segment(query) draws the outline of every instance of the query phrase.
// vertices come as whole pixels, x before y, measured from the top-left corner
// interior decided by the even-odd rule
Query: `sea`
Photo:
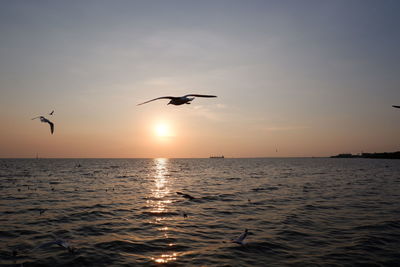
[[[0,266],[400,266],[400,161],[379,159],[287,158],[158,159],[0,159]],[[232,243],[247,230],[248,234],[244,244]]]

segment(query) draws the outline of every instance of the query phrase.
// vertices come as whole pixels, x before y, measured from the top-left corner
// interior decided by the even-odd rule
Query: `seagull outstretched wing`
[[[142,105],[156,100],[163,99],[173,99],[177,97],[167,96],[162,96],[164,97],[160,97],[144,102],[136,105]]]
[[[38,117],[40,118],[41,122],[46,123],[48,123],[50,126],[51,134],[55,133],[54,132],[54,123],[53,123],[44,117],[42,116]]]
[[[400,106],[394,105],[391,106],[395,108],[400,108]]]
[[[48,122],[50,126],[51,134],[55,133],[54,132],[54,123],[53,123],[49,121]]]
[[[189,96],[196,97],[202,97],[209,98],[218,97],[214,95],[208,95],[194,94],[189,94],[184,96],[185,97],[191,97]]]

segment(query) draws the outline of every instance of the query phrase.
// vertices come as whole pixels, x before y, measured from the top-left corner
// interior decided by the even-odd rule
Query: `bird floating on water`
[[[74,252],[74,248],[72,247],[68,241],[60,239],[56,239],[56,240],[48,242],[42,244],[35,248],[39,248],[40,249],[54,245],[58,245],[58,246],[66,248],[70,252]]]
[[[192,196],[191,195],[182,193],[183,192],[175,192],[179,195],[180,195],[185,198],[190,199],[191,200],[196,198]]]
[[[395,108],[400,108],[400,106],[394,105],[391,106]]]
[[[50,125],[50,129],[52,135],[54,131],[54,123],[53,123],[49,120],[47,119],[43,116],[39,116],[31,119],[33,120],[39,118],[41,122],[46,123],[47,123]]]
[[[171,104],[173,105],[192,104],[189,102],[193,101],[196,97],[213,98],[218,96],[213,95],[209,95],[193,94],[186,94],[188,95],[180,96],[181,97],[167,96],[160,97],[144,102],[137,105],[140,105],[145,104],[156,100],[163,99],[170,99],[170,100],[167,105]]]
[[[248,229],[245,229],[245,232],[241,234],[238,238],[234,239],[231,240],[232,243],[236,243],[242,245],[246,244],[245,243],[244,239],[247,237],[248,233]]]

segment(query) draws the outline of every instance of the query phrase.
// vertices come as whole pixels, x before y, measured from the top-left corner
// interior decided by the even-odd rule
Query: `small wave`
[[[309,204],[304,207],[307,210],[339,210],[340,208],[336,206],[328,205],[313,205]]]
[[[117,165],[113,165],[109,167],[112,169],[116,169],[121,167]]]
[[[391,230],[399,230],[400,228],[400,221],[388,221],[384,222],[378,223],[364,225],[358,226],[353,229],[357,231],[361,230],[365,230],[369,231],[374,230],[378,231]]]
[[[251,190],[255,192],[262,191],[272,191],[279,190],[279,187],[271,186],[267,187],[259,187],[251,189]]]
[[[19,236],[18,234],[14,232],[15,233],[8,231],[0,231],[0,237],[3,238],[15,238]]]
[[[85,225],[87,226],[82,226],[74,230],[76,231],[76,232],[86,236],[87,235],[98,236],[99,234],[103,235],[106,233],[114,233],[118,231],[116,228],[104,227],[105,226],[95,225]]]
[[[113,241],[105,242],[98,243],[94,245],[97,249],[98,248],[110,251],[114,251],[131,253],[148,252],[157,251],[161,249],[162,249],[162,247],[151,245],[148,242],[144,243],[136,243],[128,241],[116,240]]]
[[[175,212],[169,212],[159,211],[161,212],[157,211],[150,211],[148,212],[142,212],[143,215],[152,216],[160,217],[175,216],[180,215],[179,213]]]
[[[294,230],[284,230],[277,233],[279,237],[280,237],[286,240],[291,240],[299,238],[313,237],[311,235],[306,233]]]
[[[131,178],[130,180],[134,180],[132,178],[137,179],[135,178],[137,177],[130,175],[119,175],[114,177],[120,179]]]
[[[226,180],[231,181],[238,181],[242,179],[238,177],[228,177],[230,178],[226,178]]]

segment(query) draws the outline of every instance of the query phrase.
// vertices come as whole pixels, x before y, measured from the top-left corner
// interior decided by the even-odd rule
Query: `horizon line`
[[[38,157],[40,158],[32,157],[0,157],[0,159],[54,159],[158,159],[162,158],[169,159],[214,159],[220,159],[221,158],[199,157]],[[221,159],[246,159],[267,158],[319,158],[330,158],[330,156],[288,156],[284,157],[284,156],[280,157],[260,156],[255,156],[251,157],[225,157]]]

